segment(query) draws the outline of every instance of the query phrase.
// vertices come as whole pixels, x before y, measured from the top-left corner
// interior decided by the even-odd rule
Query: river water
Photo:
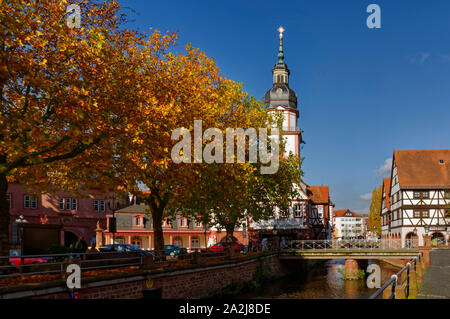
[[[344,280],[344,276],[345,260],[330,260],[328,261],[321,261],[314,265],[310,264],[305,271],[304,266],[301,271],[296,271],[289,275],[278,280],[272,281],[253,291],[238,296],[238,298],[271,298],[294,299],[363,299],[368,297],[374,293],[378,289],[368,289],[366,283],[366,279],[358,280]],[[381,285],[391,277],[391,275],[397,273],[399,269],[383,262],[373,260],[369,260],[368,264],[375,263],[379,265],[381,269]]]

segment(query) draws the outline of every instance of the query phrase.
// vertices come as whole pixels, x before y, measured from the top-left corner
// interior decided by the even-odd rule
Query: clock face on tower
[[[283,93],[283,92],[282,88],[278,88],[276,91],[277,94],[280,95]]]

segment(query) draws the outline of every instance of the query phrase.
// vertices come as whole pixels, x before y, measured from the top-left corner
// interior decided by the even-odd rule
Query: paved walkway
[[[430,265],[427,269],[423,277],[422,283],[417,298],[420,299],[433,299],[450,298],[450,249],[435,249],[430,252]]]

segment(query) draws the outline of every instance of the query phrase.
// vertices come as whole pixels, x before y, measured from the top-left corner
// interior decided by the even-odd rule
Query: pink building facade
[[[39,224],[58,225],[61,227],[60,244],[67,246],[74,243],[80,239],[89,246],[95,238],[95,230],[98,223],[101,228],[106,228],[106,215],[112,213],[108,206],[108,201],[105,194],[92,192],[87,193],[82,198],[81,196],[75,197],[63,192],[58,192],[51,194],[36,195],[19,184],[15,183],[11,183],[8,187],[7,197],[10,204],[10,242],[14,245],[19,244],[19,237],[18,224],[22,223],[33,224]]]

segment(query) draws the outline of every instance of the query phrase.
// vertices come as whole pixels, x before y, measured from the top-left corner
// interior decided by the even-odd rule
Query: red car
[[[225,247],[223,242],[220,242],[216,244],[207,248],[207,251],[210,252],[224,252],[225,248]],[[239,252],[244,251],[245,248],[244,245],[238,242],[233,242],[234,246],[235,252]]]
[[[9,260],[11,264],[12,265],[16,266],[16,267],[22,264],[30,264],[41,263],[45,263],[51,260],[51,258],[47,257],[21,257],[21,250],[19,249],[11,249],[9,252],[9,256],[10,256]]]

